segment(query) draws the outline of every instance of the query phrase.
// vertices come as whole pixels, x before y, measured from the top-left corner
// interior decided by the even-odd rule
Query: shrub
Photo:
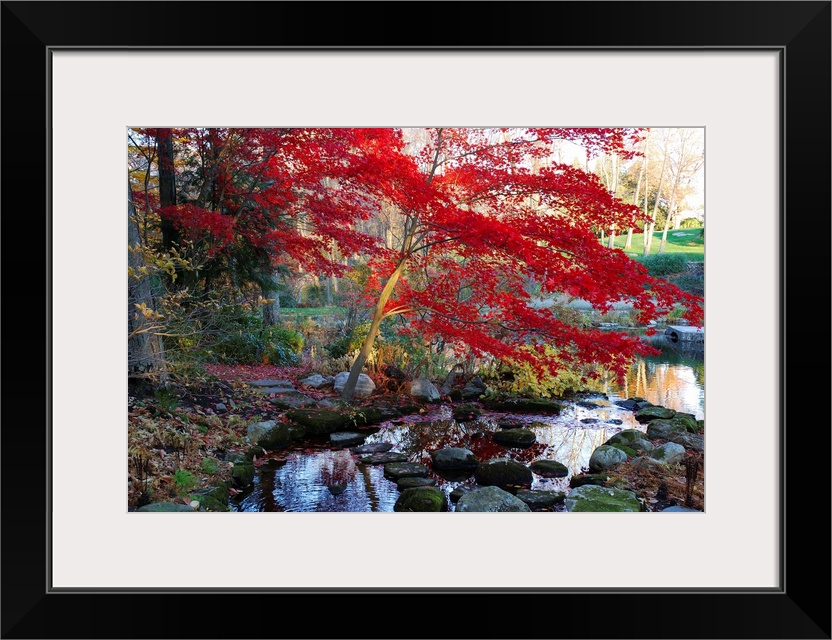
[[[684,254],[676,253],[662,253],[648,256],[642,259],[642,263],[648,270],[650,276],[661,276],[686,272],[687,258]]]
[[[185,469],[178,469],[173,476],[174,483],[175,483],[178,490],[183,493],[189,491],[198,485],[198,480],[193,473]]]

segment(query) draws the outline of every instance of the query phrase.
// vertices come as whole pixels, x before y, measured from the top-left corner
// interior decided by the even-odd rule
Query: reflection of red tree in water
[[[320,456],[321,464],[319,468],[320,485],[329,486],[335,484],[347,484],[355,477],[356,471],[356,467],[355,460],[349,456]]]

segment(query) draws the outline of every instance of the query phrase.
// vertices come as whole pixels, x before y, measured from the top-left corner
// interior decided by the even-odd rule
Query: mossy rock
[[[463,403],[453,409],[453,419],[459,422],[466,422],[476,420],[481,414],[481,409],[476,405],[469,403]]]
[[[318,436],[328,435],[337,431],[345,431],[352,423],[349,417],[341,413],[325,409],[297,409],[286,412],[286,418],[306,428],[307,435]]]
[[[451,401],[458,402],[462,400],[462,391],[459,389],[453,389],[448,392],[447,396]]]
[[[673,422],[683,427],[690,433],[700,433],[698,422],[693,414],[676,412],[678,413],[672,418]]]
[[[668,441],[684,446],[685,448],[700,452],[704,452],[704,439],[703,435],[686,432],[672,432],[667,438]]]
[[[567,496],[565,501],[567,511],[572,512],[639,512],[643,509],[635,493],[630,491],[587,484],[572,490]]]
[[[650,458],[664,464],[670,464],[679,463],[684,460],[686,451],[683,445],[672,442],[668,442],[656,448],[648,454]]]
[[[296,432],[290,424],[282,423],[278,423],[257,439],[257,444],[261,447],[268,450],[284,449],[290,445],[295,438],[294,436]]]
[[[413,404],[405,404],[398,407],[399,411],[404,415],[410,415],[415,413],[419,413],[422,409],[421,405]]]
[[[388,451],[386,452],[373,453],[369,455],[365,456],[360,459],[360,463],[369,465],[384,464],[395,462],[407,462],[407,456],[399,452]]]
[[[589,461],[589,470],[594,473],[601,472],[614,467],[626,461],[628,457],[625,452],[613,446],[607,445],[601,445],[594,450]]]
[[[493,433],[493,441],[506,447],[525,448],[529,447],[534,444],[536,440],[536,436],[533,431],[526,429],[505,429]]]
[[[191,494],[191,499],[200,502],[200,511],[223,512],[228,510],[228,485],[224,483],[219,483],[209,488],[196,491]]]
[[[646,406],[635,412],[634,416],[637,421],[641,423],[646,423],[658,419],[669,420],[676,416],[676,411],[674,410],[659,406]]]
[[[607,440],[604,444],[612,446],[618,444],[626,446],[631,450],[640,451],[650,451],[655,447],[647,438],[644,432],[636,429],[626,429],[614,435]],[[635,454],[629,453],[630,457]]]
[[[382,422],[385,418],[385,412],[378,408],[374,407],[361,407],[352,410],[350,413],[350,420],[354,425],[359,427],[373,425]],[[391,417],[399,417],[397,415]],[[395,412],[400,415],[400,412]]]
[[[618,442],[607,445],[618,449],[626,454],[628,458],[634,457],[639,454],[636,450],[624,444]]]
[[[456,512],[531,512],[531,508],[527,504],[510,493],[496,486],[486,486],[467,492],[457,501]]]
[[[575,488],[589,484],[604,486],[609,479],[609,475],[604,473],[598,473],[596,474],[581,474],[575,475],[570,478],[570,487]]]
[[[506,459],[493,459],[480,464],[475,473],[475,481],[482,486],[496,486],[506,490],[514,490],[531,486],[533,479],[532,471],[525,465],[517,461]]]
[[[242,463],[235,463],[231,473],[235,485],[239,487],[245,487],[251,484],[255,476],[255,470],[253,464],[249,463],[244,464]]]
[[[483,398],[483,403],[488,409],[513,413],[560,414],[562,407],[562,403],[554,400],[539,398],[505,397],[501,398]]]
[[[660,439],[669,440],[674,434],[687,433],[696,433],[696,431],[692,432],[688,429],[684,421],[678,421],[674,418],[669,420],[652,420],[647,425],[646,436],[652,439]]]
[[[179,503],[165,502],[158,502],[145,505],[135,510],[138,512],[194,512],[194,510],[191,506]]]
[[[455,488],[450,492],[449,497],[452,503],[457,503],[462,496],[476,489],[475,485],[460,485]]]
[[[394,512],[444,512],[448,510],[448,502],[444,492],[440,489],[436,487],[414,487],[403,490],[394,505]]]
[[[546,478],[555,478],[566,477],[570,470],[563,464],[557,461],[551,460],[538,460],[531,463],[529,466],[532,472]]]

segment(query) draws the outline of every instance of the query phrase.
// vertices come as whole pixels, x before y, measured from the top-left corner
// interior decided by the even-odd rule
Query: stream
[[[638,359],[629,372],[623,385],[607,382],[602,393],[584,395],[580,400],[568,402],[559,415],[522,415],[484,411],[476,422],[458,423],[452,419],[450,404],[432,406],[425,412],[382,423],[379,431],[368,436],[365,443],[389,443],[411,461],[431,466],[430,452],[443,447],[467,447],[482,461],[492,458],[507,457],[527,464],[539,459],[552,459],[567,465],[569,474],[561,478],[534,477],[531,489],[570,492],[569,479],[585,468],[594,449],[623,429],[646,429],[634,419],[632,412],[616,405],[615,401],[639,395],[654,404],[695,415],[697,419],[704,419],[704,364],[701,351],[687,354],[666,347],[659,356]],[[395,481],[383,477],[384,465],[359,464],[360,456],[347,449],[330,449],[327,443],[316,444],[308,441],[301,446],[284,450],[280,459],[261,466],[251,488],[229,501],[232,511],[261,512],[391,512],[399,494]],[[493,442],[487,432],[497,430],[497,420],[514,418],[536,434],[536,443],[528,448],[507,448]],[[434,471],[430,475],[447,495],[460,484],[473,484],[471,474],[444,477]],[[334,496],[329,487],[337,484],[346,485],[342,493]]]

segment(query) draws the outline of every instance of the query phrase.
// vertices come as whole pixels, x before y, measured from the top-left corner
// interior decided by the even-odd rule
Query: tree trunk
[[[686,138],[683,138],[679,159],[679,165],[677,169],[672,192],[664,225],[659,251],[660,254],[664,252],[666,245],[667,235],[675,203],[677,193],[683,168],[683,164],[685,157]]]
[[[263,323],[264,328],[277,325],[280,320],[280,302],[278,290],[278,277],[276,273],[273,273],[270,279],[271,285],[262,289],[263,298],[272,299],[273,302],[265,304],[262,309]]]
[[[176,206],[176,200],[172,129],[158,129],[159,175],[159,189],[160,207]],[[179,239],[172,223],[169,219],[162,217],[161,222],[162,243],[165,251],[170,251],[174,243],[177,243]]]
[[[645,154],[639,174],[636,187],[633,204],[637,207],[642,181],[646,174],[646,168],[648,160],[647,157],[647,150],[645,147]],[[624,248],[631,249],[633,231],[633,227],[629,227]],[[645,203],[646,201],[646,195],[645,197]],[[646,212],[646,205],[645,210]]]
[[[349,402],[353,397],[359,376],[370,354],[384,316],[384,308],[390,297],[401,274],[405,263],[403,258],[386,283],[377,302],[368,334],[363,343],[359,353],[351,368],[349,377],[342,392],[342,399]]]
[[[157,376],[162,384],[167,383],[167,371],[164,359],[164,350],[161,337],[147,326],[154,321],[146,318],[136,305],[143,305],[146,310],[155,311],[155,305],[149,277],[141,274],[141,269],[146,266],[141,249],[140,232],[135,218],[136,214],[132,191],[128,183],[128,264],[132,269],[135,276],[128,276],[128,375]]]
[[[616,198],[619,179],[618,162],[618,155],[614,153],[612,156],[611,167],[611,182],[612,180],[611,190],[612,196]],[[615,223],[613,222],[610,229],[608,249],[614,249],[615,231]]]

